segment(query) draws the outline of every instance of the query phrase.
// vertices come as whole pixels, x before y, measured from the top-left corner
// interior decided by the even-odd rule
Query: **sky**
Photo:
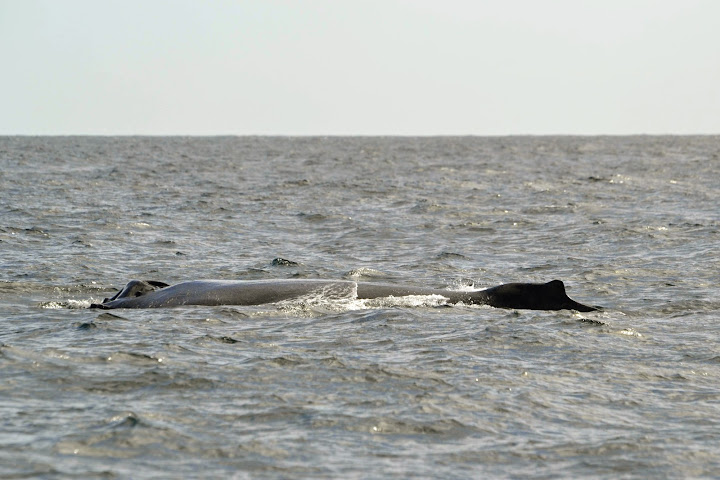
[[[720,1],[714,0],[289,0],[0,0],[0,135],[483,135],[720,134]]]

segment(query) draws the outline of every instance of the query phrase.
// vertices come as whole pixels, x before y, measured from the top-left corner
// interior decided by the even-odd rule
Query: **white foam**
[[[409,295],[397,297],[393,296],[359,300],[363,304],[363,308],[369,309],[374,308],[401,307],[434,307],[447,304],[447,298],[441,295]]]
[[[69,299],[65,301],[56,301],[44,302],[40,304],[40,307],[44,309],[84,309],[89,308],[93,301],[89,299],[81,300]]]
[[[351,270],[345,275],[348,277],[364,277],[383,278],[388,276],[388,275],[378,270],[370,268],[364,267],[359,268]]]
[[[357,299],[357,283],[340,283],[324,286],[306,295],[277,303],[278,308],[284,311],[296,313],[317,310],[337,312],[396,307],[434,307],[446,304],[448,299],[441,295],[420,295],[392,296],[369,299]]]

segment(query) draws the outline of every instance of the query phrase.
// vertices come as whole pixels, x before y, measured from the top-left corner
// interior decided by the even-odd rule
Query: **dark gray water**
[[[488,478],[710,478],[720,473],[720,213],[720,137],[298,138],[4,138],[0,140],[0,476],[6,478]],[[594,313],[517,311],[471,306],[443,306],[436,297],[358,302],[317,298],[257,307],[206,307],[106,312],[85,308],[134,278],[175,282],[196,279],[297,278],[351,279],[458,288],[522,281],[565,280],[571,298],[606,309]],[[273,264],[279,256],[297,264]]]

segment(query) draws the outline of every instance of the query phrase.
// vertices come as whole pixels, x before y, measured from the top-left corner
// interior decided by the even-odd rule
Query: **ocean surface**
[[[534,478],[720,478],[720,137],[348,137],[0,137],[0,478],[316,478]],[[437,297],[371,300],[308,298],[267,305],[105,311],[87,308],[136,278],[172,283],[198,279],[271,279],[275,278],[347,279],[462,289],[511,282],[564,281],[572,299],[604,308],[598,312],[504,310],[481,306],[446,306]]]

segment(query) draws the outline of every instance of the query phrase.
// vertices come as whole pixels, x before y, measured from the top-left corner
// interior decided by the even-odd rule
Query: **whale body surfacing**
[[[553,310],[569,309],[587,313],[598,309],[574,301],[567,296],[563,282],[557,279],[546,283],[509,283],[481,290],[464,291],[408,286],[402,286],[345,280],[286,279],[281,280],[259,280],[237,281],[206,280],[183,282],[171,286],[162,282],[133,280],[115,295],[99,304],[92,304],[91,308],[111,309],[120,308],[162,308],[193,305],[215,306],[222,305],[257,305],[278,302],[331,291],[345,292],[357,299],[368,299],[422,295],[438,295],[445,298],[448,304],[473,304],[512,309]]]

